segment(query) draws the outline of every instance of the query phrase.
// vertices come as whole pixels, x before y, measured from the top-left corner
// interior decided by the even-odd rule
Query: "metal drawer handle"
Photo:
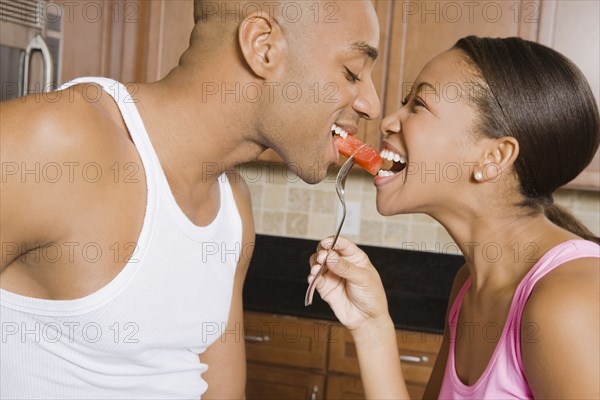
[[[404,362],[417,363],[426,363],[429,361],[429,357],[425,356],[417,357],[419,356],[414,356],[400,355],[400,360]]]
[[[29,95],[29,82],[30,74],[29,70],[31,61],[31,56],[33,51],[38,49],[42,53],[44,69],[44,81],[42,91],[44,92],[48,92],[52,90],[52,80],[53,66],[51,53],[46,43],[40,34],[36,34],[30,41],[25,50],[24,56],[20,61],[23,67],[22,81],[21,84],[22,95]]]
[[[253,335],[244,335],[244,337],[245,341],[250,342],[268,342],[270,341],[270,337],[267,335],[263,336]]]
[[[317,385],[314,385],[312,389],[310,400],[315,400],[317,399],[318,387]]]

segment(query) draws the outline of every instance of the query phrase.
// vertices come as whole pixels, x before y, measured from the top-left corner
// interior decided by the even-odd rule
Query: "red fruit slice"
[[[339,153],[344,156],[347,157],[354,155],[354,159],[357,165],[358,165],[364,169],[372,175],[376,175],[381,168],[383,160],[378,152],[374,148],[352,135],[348,135],[345,139],[338,135],[336,135],[335,140]]]

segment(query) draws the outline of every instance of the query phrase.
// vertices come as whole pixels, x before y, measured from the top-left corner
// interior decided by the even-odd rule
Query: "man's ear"
[[[514,163],[519,153],[519,142],[513,137],[505,136],[495,139],[490,139],[488,145],[486,148],[480,163],[481,175],[477,175],[483,179],[475,179],[477,180],[494,182],[498,180]]]
[[[241,23],[238,32],[238,38],[241,51],[248,65],[256,75],[264,79],[271,75],[276,68],[281,64],[282,57],[287,49],[287,42],[283,32],[279,24],[272,18],[268,14],[258,12],[247,15]]]

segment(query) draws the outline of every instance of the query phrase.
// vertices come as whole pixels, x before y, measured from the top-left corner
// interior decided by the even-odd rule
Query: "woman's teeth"
[[[388,161],[386,168],[389,164],[389,169],[385,169],[383,168],[378,172],[378,176],[387,177],[392,176],[402,171],[406,165],[406,159],[402,156],[389,150],[384,149],[379,153],[383,159]]]
[[[344,129],[340,127],[335,124],[333,124],[331,128],[332,135],[333,134],[338,135],[345,139],[348,135],[348,134]]]

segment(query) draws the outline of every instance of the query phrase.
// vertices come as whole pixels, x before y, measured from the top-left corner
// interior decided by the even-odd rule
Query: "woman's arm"
[[[349,329],[355,342],[366,399],[409,399],[408,393],[402,374],[394,326],[388,311],[386,296],[379,275],[364,252],[345,238],[340,238],[336,246],[336,252],[332,252],[327,260],[328,272],[321,277],[317,285],[320,295],[331,307],[340,321]],[[326,250],[331,244],[331,239],[322,242],[316,252],[311,258],[312,271],[309,282],[313,279],[325,258]]]
[[[600,399],[600,306],[599,302],[600,278],[599,259],[587,258],[568,262],[551,272],[537,283],[525,307],[522,318],[521,341],[521,349],[524,371],[535,398],[572,399]]]

